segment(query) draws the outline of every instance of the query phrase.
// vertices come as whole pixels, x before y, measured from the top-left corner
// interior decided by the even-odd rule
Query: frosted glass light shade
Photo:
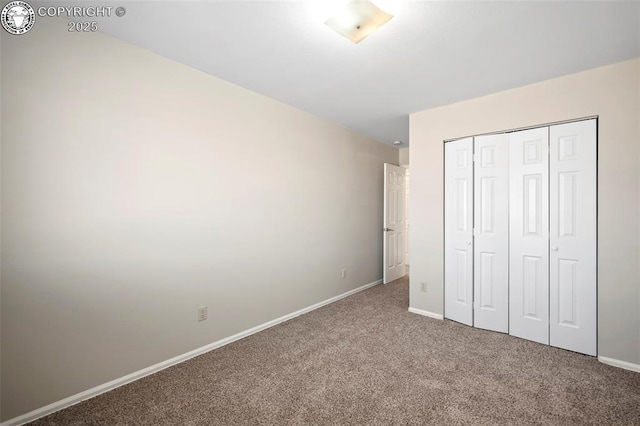
[[[350,0],[339,10],[337,14],[327,20],[325,24],[353,42],[358,43],[372,33],[391,19],[393,15],[387,13],[380,9],[369,0]]]

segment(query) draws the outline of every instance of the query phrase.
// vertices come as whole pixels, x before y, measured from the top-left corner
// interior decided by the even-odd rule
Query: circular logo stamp
[[[23,34],[29,31],[33,26],[35,22],[35,12],[29,4],[23,1],[12,1],[5,5],[1,13],[0,18],[2,26],[9,33],[17,35]]]

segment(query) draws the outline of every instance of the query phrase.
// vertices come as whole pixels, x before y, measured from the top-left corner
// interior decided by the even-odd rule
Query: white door
[[[550,131],[550,306],[550,345],[594,356],[596,355],[596,216],[597,207],[596,200],[596,140],[597,136],[596,119],[551,126]]]
[[[509,334],[549,345],[549,251],[548,162],[548,127],[509,133],[510,210],[509,233],[510,248],[509,293]]]
[[[410,187],[410,172],[407,167],[405,174],[405,217],[406,221],[405,228],[405,265],[410,266],[409,257],[409,234],[410,226],[409,209]]]
[[[474,327],[507,333],[509,329],[509,287],[509,178],[508,174],[509,162],[509,138],[507,133],[474,137],[474,241]]]
[[[473,137],[445,143],[445,277],[445,317],[469,325],[473,325],[473,258],[472,231],[473,209],[472,203],[473,197],[473,165],[472,161],[473,147]]]
[[[384,227],[383,254],[384,260],[383,281],[385,284],[405,276],[404,251],[405,215],[404,207],[405,201],[404,189],[405,187],[404,179],[405,169],[397,166],[385,163],[384,168],[385,179],[384,180]]]

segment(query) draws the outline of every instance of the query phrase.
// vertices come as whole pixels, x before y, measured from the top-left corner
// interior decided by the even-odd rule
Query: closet
[[[529,340],[595,356],[597,351],[596,273],[597,185],[597,119],[590,119],[518,131],[464,138],[445,143],[445,317],[471,326],[505,333]]]

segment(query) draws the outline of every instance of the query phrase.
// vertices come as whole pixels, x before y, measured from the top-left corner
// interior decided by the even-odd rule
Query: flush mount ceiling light
[[[327,20],[325,24],[354,43],[358,43],[372,33],[391,19],[393,15],[387,13],[380,9],[369,0],[350,0],[332,17]]]
[[[392,144],[398,146],[403,144],[403,142],[399,140],[395,140],[397,141],[393,141]]]

